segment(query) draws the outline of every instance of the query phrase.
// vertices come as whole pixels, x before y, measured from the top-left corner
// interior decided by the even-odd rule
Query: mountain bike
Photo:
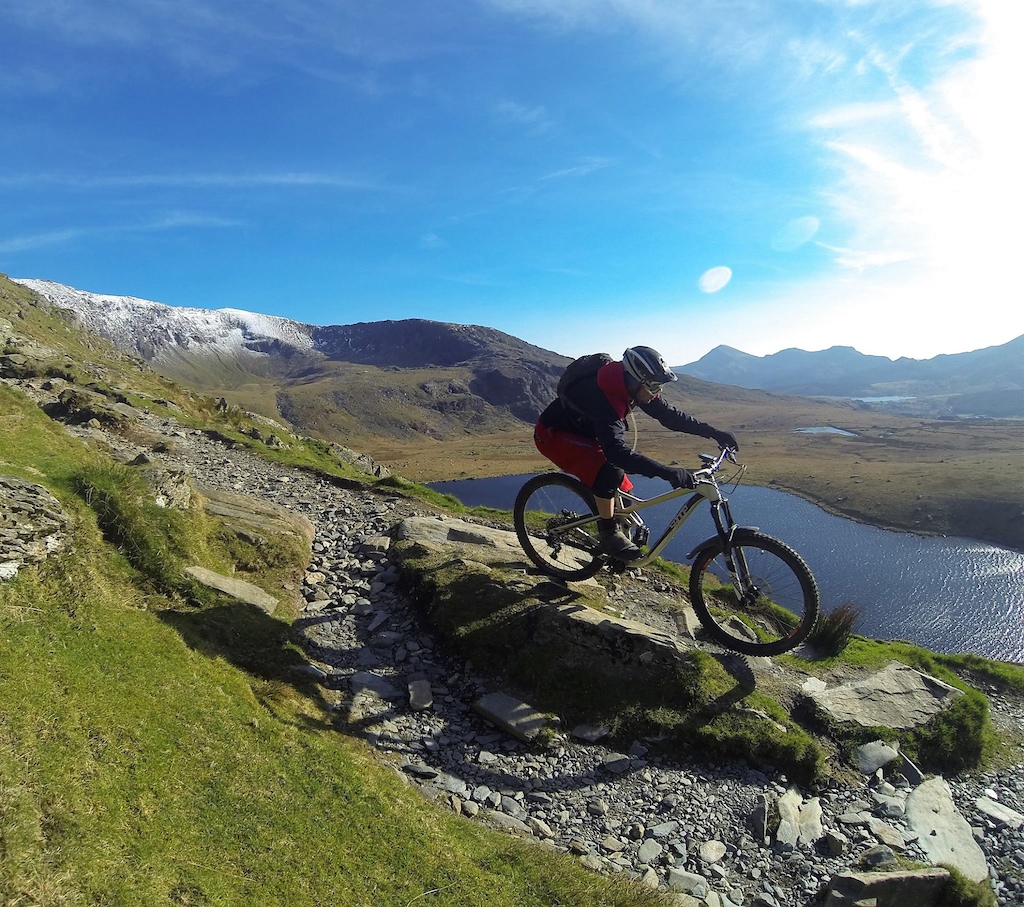
[[[604,556],[599,549],[597,506],[590,488],[566,473],[544,473],[528,480],[517,495],[513,514],[517,536],[528,558],[546,575],[569,581],[588,579],[605,567],[618,570],[648,565],[658,557],[675,534],[704,501],[708,501],[716,532],[685,555],[690,566],[689,595],[692,607],[709,636],[723,646],[748,655],[776,655],[797,647],[813,628],[820,606],[817,583],[803,558],[787,544],[752,527],[736,525],[716,475],[728,461],[739,468],[728,481],[738,483],[745,470],[731,450],[723,449],[718,456],[700,454],[702,468],[694,473],[695,489],[677,488],[647,500],[619,490],[614,513],[626,535],[641,549],[650,542],[650,532],[639,511],[689,495],[663,532],[639,559],[624,562]]]

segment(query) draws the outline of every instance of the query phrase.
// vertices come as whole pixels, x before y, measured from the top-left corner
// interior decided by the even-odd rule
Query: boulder
[[[483,717],[524,742],[529,742],[535,739],[548,724],[548,720],[531,706],[503,693],[493,693],[484,696],[473,705],[474,710]]]
[[[832,878],[827,889],[824,903],[826,907],[852,907],[859,904],[872,904],[876,907],[934,907],[949,878],[949,871],[939,868],[917,871],[871,872],[844,872]]]
[[[911,729],[923,725],[951,703],[962,692],[942,681],[894,661],[880,671],[859,680],[832,688],[819,689],[805,688],[805,694],[820,709],[836,721],[850,721],[866,727],[887,727],[895,729]]]
[[[930,863],[952,865],[974,881],[982,881],[988,878],[988,868],[984,854],[975,840],[970,826],[955,806],[949,786],[943,778],[935,776],[911,791],[906,803],[906,821],[910,830],[918,836],[918,842]]]
[[[872,775],[879,769],[897,759],[898,751],[881,740],[877,740],[858,747],[855,753],[855,759],[859,770],[866,775]]]

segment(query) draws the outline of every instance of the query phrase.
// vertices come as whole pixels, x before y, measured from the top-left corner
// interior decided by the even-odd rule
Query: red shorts
[[[538,450],[563,471],[575,476],[588,486],[592,488],[600,470],[608,461],[601,447],[596,440],[570,432],[549,428],[538,422],[535,428],[534,439]],[[624,476],[619,488],[623,491],[629,491],[634,487],[628,476]]]

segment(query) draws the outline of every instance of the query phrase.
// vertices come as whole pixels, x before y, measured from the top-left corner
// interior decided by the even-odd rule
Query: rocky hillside
[[[443,438],[464,433],[501,430],[519,422],[531,422],[552,397],[557,379],[569,359],[490,328],[414,319],[321,327],[232,309],[213,310],[173,307],[145,300],[88,293],[48,281],[22,280],[17,283],[76,316],[80,325],[110,341],[123,352],[141,358],[162,375],[204,391],[223,395],[244,407],[288,422],[299,431],[349,438],[371,435],[397,438],[412,432]]]

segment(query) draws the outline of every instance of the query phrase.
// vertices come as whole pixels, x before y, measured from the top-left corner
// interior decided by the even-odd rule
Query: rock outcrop
[[[50,492],[41,486],[12,475],[0,475],[0,580],[12,579],[23,565],[38,562],[65,546],[68,517],[60,504]]]

